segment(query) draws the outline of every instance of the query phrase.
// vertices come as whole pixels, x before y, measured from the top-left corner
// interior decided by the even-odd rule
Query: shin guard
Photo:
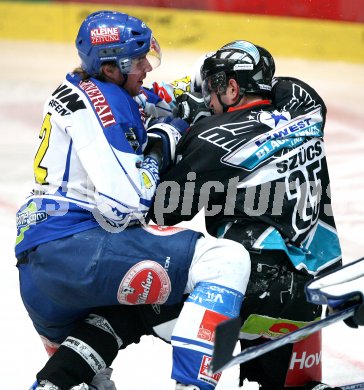
[[[221,322],[227,319],[237,317],[239,314],[244,295],[241,292],[212,283],[206,282],[200,282],[186,301],[172,334],[173,360],[172,378],[183,384],[192,384],[197,386],[202,390],[209,390],[214,389],[220,379],[221,373],[211,375],[208,371],[209,364],[211,360],[215,336],[215,328]]]

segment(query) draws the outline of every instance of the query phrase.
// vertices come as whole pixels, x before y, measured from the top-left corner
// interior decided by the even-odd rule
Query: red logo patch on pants
[[[151,225],[145,225],[147,226],[142,226],[143,229],[154,235],[161,236],[169,236],[186,230],[186,228],[177,227],[173,226]]]
[[[132,305],[137,304],[162,304],[167,300],[171,290],[171,282],[165,269],[157,262],[150,260],[146,260],[137,263],[128,270],[121,282],[118,290],[117,299],[122,304],[128,304]]]
[[[206,310],[204,314],[203,318],[200,324],[199,329],[197,336],[199,338],[207,341],[214,342],[215,338],[215,330],[217,325],[228,318],[228,317],[222,314],[213,311],[207,310]]]
[[[290,362],[286,377],[285,386],[289,387],[292,386],[302,386],[311,381],[316,381],[321,382],[322,376],[322,342],[321,331],[318,331],[301,341],[294,343]]]
[[[216,386],[218,382],[220,379],[222,372],[213,374],[209,373],[208,369],[211,362],[211,357],[209,356],[203,355],[203,356],[199,372],[198,379]]]

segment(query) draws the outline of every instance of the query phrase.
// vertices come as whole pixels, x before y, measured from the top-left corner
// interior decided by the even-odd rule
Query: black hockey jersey
[[[296,268],[314,274],[341,260],[341,250],[332,213],[330,194],[330,185],[323,138],[326,113],[325,104],[316,91],[302,81],[291,78],[277,78],[274,83],[272,101],[262,100],[242,107],[232,108],[227,112],[202,119],[182,138],[177,148],[178,163],[165,175],[157,193],[154,209],[155,218],[158,223],[173,224],[193,218],[201,208],[205,208],[207,231],[213,236],[229,238],[242,243],[249,251],[274,250],[285,250]]]

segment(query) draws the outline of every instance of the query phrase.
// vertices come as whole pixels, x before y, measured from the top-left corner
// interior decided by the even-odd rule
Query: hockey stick
[[[361,383],[360,383],[348,385],[341,386],[342,389],[345,390],[355,390],[364,389],[364,382],[363,382]]]
[[[214,374],[222,371],[234,365],[243,363],[289,343],[294,342],[301,338],[309,335],[327,326],[350,317],[351,317],[360,304],[357,304],[346,309],[328,316],[324,318],[273,340],[268,341],[260,345],[247,348],[238,354],[234,356],[233,352],[237,342],[241,325],[240,317],[229,320],[223,322],[217,326],[215,336],[215,344],[209,370]],[[360,387],[354,387],[353,389],[360,389]]]

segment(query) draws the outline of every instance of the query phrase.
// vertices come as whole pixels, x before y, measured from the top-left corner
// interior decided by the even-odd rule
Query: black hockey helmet
[[[205,59],[201,69],[201,74],[203,82],[203,92],[206,104],[209,104],[210,96],[210,92],[213,91],[219,94],[223,94],[226,90],[229,78],[234,78],[238,82],[240,89],[240,95],[248,94],[269,95],[272,88],[271,84],[275,71],[275,65],[274,60],[270,53],[265,49],[250,42],[241,40],[237,40],[225,45],[217,51]]]

